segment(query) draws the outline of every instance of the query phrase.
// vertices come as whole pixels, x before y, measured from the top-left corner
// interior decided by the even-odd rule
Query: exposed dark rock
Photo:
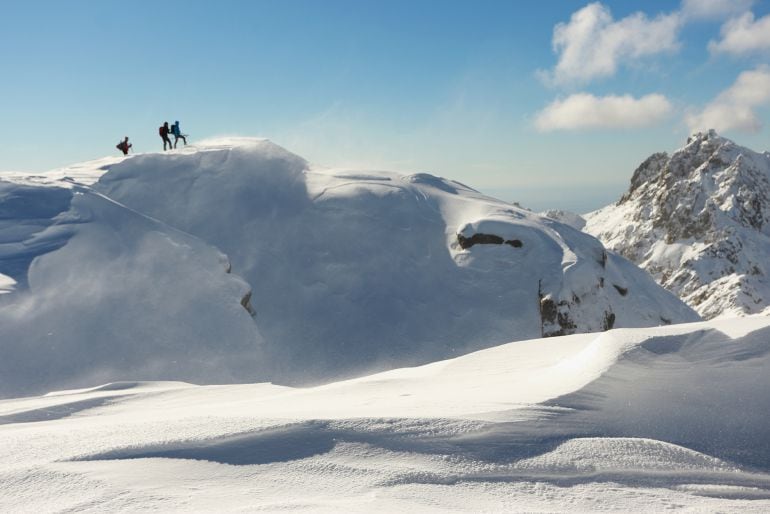
[[[621,204],[631,198],[635,190],[639,188],[643,184],[659,176],[663,167],[668,159],[668,153],[655,153],[642,163],[634,172],[631,180],[631,184],[628,192],[623,195],[617,204]]]
[[[574,334],[577,328],[576,323],[571,319],[569,309],[571,305],[570,302],[562,301],[557,304],[554,300],[547,296],[543,297],[541,292],[540,297],[541,331],[542,337],[553,337]]]
[[[248,291],[243,297],[240,302],[246,311],[252,316],[256,316],[256,312],[253,308],[250,302],[252,295],[252,291]]]
[[[556,322],[557,316],[557,310],[556,303],[552,299],[548,298],[541,298],[540,305],[541,322],[544,324],[552,324]]]
[[[603,330],[606,331],[612,329],[614,325],[616,318],[615,314],[612,312],[605,312],[605,314],[603,322]]]
[[[561,302],[560,305],[566,308],[558,314],[558,321],[559,325],[565,333],[572,333],[578,327],[571,319],[569,315],[569,304],[566,302]]]
[[[621,296],[626,296],[628,292],[628,289],[615,284],[613,284],[613,286],[618,292]]]
[[[467,249],[477,244],[496,244],[498,245],[503,244],[504,240],[502,237],[495,235],[478,233],[468,238],[459,233],[457,236],[458,242],[462,249]]]
[[[477,244],[494,244],[498,245],[505,244],[515,248],[519,248],[523,246],[523,244],[519,239],[505,240],[501,237],[493,234],[488,234],[478,233],[468,238],[459,233],[457,236],[458,242],[461,248],[467,249]]]

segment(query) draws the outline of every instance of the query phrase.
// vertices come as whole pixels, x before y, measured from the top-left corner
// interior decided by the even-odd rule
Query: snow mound
[[[559,222],[485,196],[460,183],[424,173],[405,175],[390,172],[319,168],[265,139],[222,138],[171,152],[102,159],[39,175],[3,174],[0,183],[0,397],[127,380],[177,380],[200,383],[261,380],[285,384],[310,384],[443,359],[514,340],[697,320],[696,314],[624,259],[606,251],[596,239]]]
[[[303,390],[266,384],[214,386],[158,384],[124,388],[98,388],[61,395],[0,401],[0,479],[3,483],[0,509],[9,511],[68,509],[191,511],[281,510],[390,512],[408,510],[463,511],[564,511],[571,510],[656,511],[682,507],[707,511],[766,511],[770,506],[770,427],[765,420],[770,409],[770,317],[756,317],[644,329],[628,329],[518,342],[419,367],[401,369]]]
[[[540,213],[542,216],[547,217],[568,225],[578,230],[583,230],[586,224],[586,220],[579,214],[573,212],[556,209],[551,209]]]
[[[242,304],[250,289],[244,281],[227,273],[226,257],[215,249],[190,236],[148,218],[82,186],[32,185],[0,181],[0,273],[14,281],[13,289],[0,296],[0,396],[37,393],[56,388],[79,387],[109,380],[178,379],[202,382],[213,382],[256,379],[260,365],[260,336],[252,318]]]
[[[706,318],[770,312],[770,269],[767,257],[770,253],[770,154],[754,152],[710,131],[696,134],[688,139],[687,145],[670,156],[662,153],[652,155],[634,172],[629,189],[617,203],[587,215],[586,231],[596,236],[609,248],[623,255],[652,274],[659,283],[680,297]]]
[[[624,260],[606,252],[598,241],[569,227],[483,195],[462,184],[427,174],[404,175],[386,172],[318,168],[267,140],[228,139],[174,153],[140,155],[111,165],[94,189],[133,209],[197,237],[227,254],[235,271],[253,288],[252,302],[274,372],[268,379],[282,382],[315,381],[436,360],[514,340],[551,335],[696,320],[696,315]]]
[[[183,387],[192,387],[192,384],[182,382],[164,381],[122,381],[107,383],[99,386],[80,389],[56,391],[47,393],[45,397],[73,395],[93,392],[116,391],[125,391],[132,394],[138,391],[150,391],[162,389],[167,389]]]

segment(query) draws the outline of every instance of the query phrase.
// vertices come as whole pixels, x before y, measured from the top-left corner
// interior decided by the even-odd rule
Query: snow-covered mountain
[[[688,139],[687,145],[670,156],[664,153],[653,154],[634,172],[629,189],[617,203],[586,215],[587,223],[584,230],[596,236],[609,248],[632,260],[652,274],[659,283],[680,297],[707,319],[723,315],[739,315],[770,311],[770,152],[756,153],[710,131],[696,134]]]
[[[700,512],[770,512],[770,318],[757,316],[666,327],[618,330],[512,343],[416,368],[401,369],[317,387],[297,389],[266,384],[197,387],[182,383],[115,383],[89,389],[0,402],[0,512],[377,512],[662,512],[672,510]]]
[[[386,368],[398,364],[424,362],[513,340],[574,332],[597,331],[611,327],[646,326],[696,318],[676,300],[653,285],[647,276],[623,259],[607,253],[598,241],[576,230],[483,195],[463,185],[427,174],[403,175],[394,173],[317,168],[269,141],[209,142],[204,149],[185,153],[143,155],[112,166],[94,187],[112,199],[200,238],[228,254],[234,270],[253,287],[252,302],[262,334],[289,369],[298,364],[303,376],[327,376],[330,370],[360,371],[363,367]]]
[[[0,272],[4,277],[0,299],[0,394],[89,385],[99,380],[174,379],[199,382],[265,380],[297,384],[432,361],[507,342],[536,337],[697,320],[697,315],[630,262],[606,250],[596,239],[569,226],[485,196],[461,184],[433,176],[317,168],[269,141],[245,139],[212,142],[165,154],[145,154],[84,164],[41,177],[6,174],[2,197]]]

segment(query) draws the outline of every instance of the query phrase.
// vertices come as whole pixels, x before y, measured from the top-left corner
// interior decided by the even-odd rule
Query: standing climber
[[[179,121],[175,121],[171,128],[171,132],[172,132],[175,138],[174,143],[174,148],[176,148],[178,140],[181,139],[183,140],[185,147],[187,143],[186,140],[187,135],[181,133],[181,130],[179,125]]]
[[[128,136],[125,136],[125,139],[117,144],[116,148],[122,151],[124,155],[128,154],[130,148],[132,148],[132,144],[128,143],[129,139]]]
[[[159,127],[159,134],[163,141],[163,148],[164,152],[167,149],[166,146],[168,143],[168,150],[172,149],[172,144],[169,135],[170,131],[168,122],[166,121],[163,126]]]

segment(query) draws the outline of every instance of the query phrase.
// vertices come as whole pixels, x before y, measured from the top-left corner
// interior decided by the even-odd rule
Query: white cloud
[[[750,9],[754,2],[753,0],[682,0],[681,13],[683,17],[689,20],[712,19],[719,19],[726,18],[733,15],[744,13]]]
[[[620,63],[665,52],[675,51],[679,45],[677,36],[681,23],[681,16],[677,13],[648,18],[644,13],[638,12],[615,22],[608,8],[597,2],[588,5],[574,13],[569,22],[556,24],[552,41],[554,51],[560,56],[554,70],[542,74],[547,81],[557,85],[564,85],[572,83],[585,83],[593,79],[614,75]]]
[[[733,85],[721,93],[700,112],[688,115],[686,121],[691,131],[714,129],[718,131],[736,130],[747,132],[756,132],[762,129],[762,124],[755,111],[759,107],[770,104],[770,67],[762,66],[757,69],[741,73]]]
[[[728,21],[721,27],[721,40],[709,42],[709,51],[716,53],[729,53],[737,55],[766,50],[770,50],[770,14],[756,20],[753,13],[747,12],[741,16]]]
[[[597,97],[587,93],[578,93],[561,100],[556,100],[538,113],[535,119],[535,126],[539,131],[570,130],[608,128],[635,128],[653,125],[665,119],[672,112],[672,104],[661,94],[651,94],[637,99],[629,95]]]

